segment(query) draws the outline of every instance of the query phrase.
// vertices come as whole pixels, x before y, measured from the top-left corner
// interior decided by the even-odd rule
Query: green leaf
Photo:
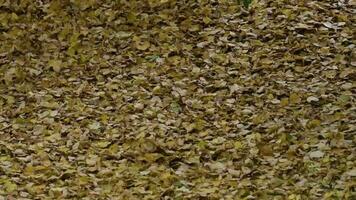
[[[170,104],[170,107],[173,112],[177,113],[181,112],[181,108],[179,104],[176,102],[174,102]]]
[[[249,6],[252,2],[252,0],[242,0],[243,4],[245,8],[248,8]]]

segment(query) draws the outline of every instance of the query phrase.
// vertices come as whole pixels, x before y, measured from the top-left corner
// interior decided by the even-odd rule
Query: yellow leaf
[[[4,96],[6,95],[2,96],[5,100],[6,99],[7,104],[11,105],[15,103],[16,100],[15,99],[13,96]]]
[[[259,124],[263,123],[269,118],[269,114],[267,113],[262,113],[257,115],[253,118],[252,122],[255,124]]]
[[[127,17],[127,21],[130,23],[134,23],[137,19],[136,14],[132,12],[131,12],[129,13],[128,13]]]
[[[62,61],[60,60],[50,60],[48,63],[49,66],[53,68],[52,69],[56,72],[60,72],[62,65]]]
[[[212,20],[208,17],[204,17],[203,20],[204,23],[206,24],[210,24]]]
[[[45,187],[45,185],[35,185],[29,184],[25,186],[27,192],[28,192],[33,195],[36,194],[37,194],[43,193],[43,191]]]
[[[119,147],[118,144],[114,143],[116,144],[111,145],[108,149],[108,152],[113,155],[117,153],[119,151]]]
[[[48,170],[48,167],[44,166],[32,166],[31,165],[27,166],[24,170],[24,175],[29,176],[33,176],[37,174],[35,173],[43,173]]]
[[[77,183],[80,185],[87,185],[89,183],[90,179],[89,177],[85,176],[81,176],[77,178]]]
[[[237,149],[238,150],[243,148],[244,146],[242,142],[238,141],[237,140],[234,144],[235,149]]]
[[[289,100],[291,104],[297,104],[301,102],[301,100],[300,96],[296,93],[291,93],[293,94],[290,94]]]
[[[149,48],[151,44],[149,43],[151,42],[145,41],[139,41],[135,43],[135,47],[139,50],[145,50]]]
[[[89,156],[86,160],[86,164],[90,166],[94,166],[99,162],[100,158],[96,155],[93,155]]]
[[[4,185],[6,192],[9,192],[10,193],[16,190],[17,189],[17,185],[16,184],[12,182],[7,180],[8,181],[5,181]]]
[[[282,98],[280,104],[282,107],[288,106],[289,102],[289,99],[287,98]]]
[[[316,119],[314,119],[312,120],[307,123],[307,127],[309,128],[313,128],[317,127],[321,125],[321,121]]]
[[[147,153],[143,156],[142,160],[144,160],[148,162],[154,162],[160,158],[162,157],[162,155],[157,153]]]
[[[160,175],[160,179],[163,181],[163,185],[168,186],[172,185],[171,184],[173,180],[174,182],[175,177],[170,173],[169,172],[165,172]]]
[[[98,148],[105,148],[109,145],[110,145],[111,142],[107,141],[99,141],[101,142],[97,142],[96,145]]]

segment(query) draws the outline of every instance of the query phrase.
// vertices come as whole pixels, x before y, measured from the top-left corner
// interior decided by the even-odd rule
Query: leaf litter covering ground
[[[291,199],[355,199],[355,126],[356,122],[355,91],[355,1],[319,1],[255,0],[247,11],[234,1],[224,0],[177,1],[171,0],[128,1],[90,0],[16,1],[0,0],[0,95],[0,199]]]

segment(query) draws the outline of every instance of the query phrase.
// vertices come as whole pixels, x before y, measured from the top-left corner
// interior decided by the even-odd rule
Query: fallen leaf
[[[314,151],[309,153],[310,158],[320,158],[324,157],[324,152],[317,150],[319,151]]]

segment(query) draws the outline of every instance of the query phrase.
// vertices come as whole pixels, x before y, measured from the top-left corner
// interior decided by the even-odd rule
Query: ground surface
[[[319,1],[255,0],[247,11],[230,0],[184,0],[114,1],[108,0],[20,1],[0,0],[0,199],[239,199],[355,199],[355,126],[356,122],[355,91],[355,1]]]

